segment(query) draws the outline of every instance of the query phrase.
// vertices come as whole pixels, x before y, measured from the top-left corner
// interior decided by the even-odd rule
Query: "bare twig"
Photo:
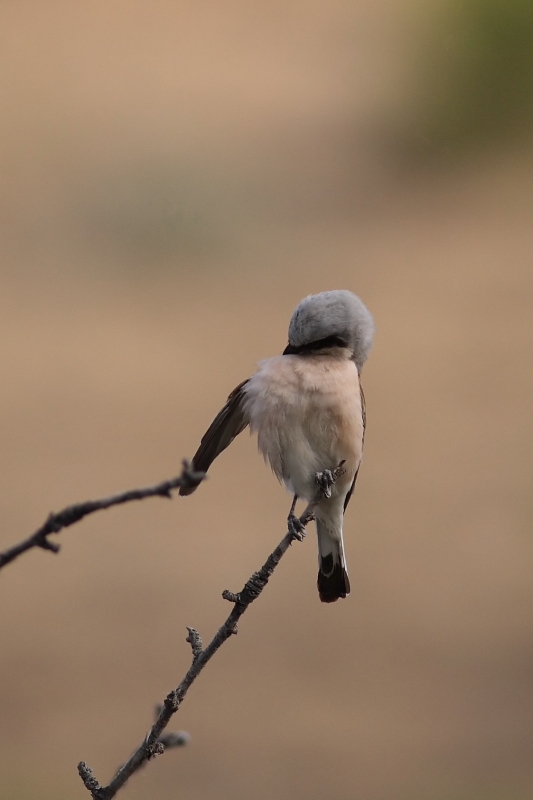
[[[88,501],[69,506],[57,513],[51,513],[45,523],[30,537],[0,553],[0,569],[25,552],[37,547],[56,553],[61,549],[58,543],[50,541],[48,537],[79,521],[84,517],[96,511],[136,500],[157,496],[171,498],[173,490],[184,485],[191,487],[197,485],[205,478],[205,473],[192,471],[188,462],[184,461],[182,471],[179,476],[150,487],[128,491],[95,501]]]
[[[341,463],[337,469],[330,472],[326,479],[323,472],[317,480],[318,490],[316,499],[310,503],[299,518],[295,518],[297,525],[292,524],[289,516],[288,532],[270,555],[259,571],[254,573],[239,593],[233,593],[226,590],[221,595],[227,600],[234,604],[232,611],[204,650],[200,636],[194,628],[188,627],[187,640],[191,646],[193,656],[191,666],[179,686],[168,694],[152,727],[139,747],[125,764],[121,767],[108,785],[102,788],[85,762],[81,762],[77,767],[84,784],[92,796],[92,800],[111,800],[133,774],[147,761],[152,759],[161,752],[165,745],[165,738],[162,734],[172,717],[179,709],[190,687],[208,662],[226,640],[237,633],[237,623],[249,606],[261,593],[275,569],[293,541],[302,541],[305,527],[313,518],[313,511],[317,504],[328,492],[343,470]]]
[[[101,786],[94,776],[90,767],[84,762],[80,762],[78,765],[78,772],[85,786],[95,799],[98,800],[103,790]]]

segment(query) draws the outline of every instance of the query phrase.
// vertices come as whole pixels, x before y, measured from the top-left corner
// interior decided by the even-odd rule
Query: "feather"
[[[361,447],[361,458],[362,456],[366,426],[366,404],[363,389],[361,383],[360,384],[361,407],[363,428]],[[344,501],[344,512],[345,512],[354,490],[360,467],[360,462],[354,476],[353,481]]]
[[[217,456],[230,445],[234,438],[244,430],[249,423],[244,408],[245,387],[248,382],[248,379],[240,384],[231,392],[225,405],[215,418],[202,438],[200,445],[192,460],[192,470],[205,473]],[[184,487],[180,487],[180,495],[190,495],[197,487]]]

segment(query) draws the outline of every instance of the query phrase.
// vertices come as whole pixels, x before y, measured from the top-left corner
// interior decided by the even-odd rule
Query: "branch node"
[[[147,760],[152,760],[158,756],[163,754],[165,750],[165,744],[161,740],[157,740],[152,746],[146,747]]]
[[[167,709],[173,713],[177,712],[179,708],[180,703],[180,699],[176,690],[172,690],[167,696],[164,701],[164,705]]]
[[[57,519],[60,515],[53,512],[50,512],[45,524],[46,533],[45,536],[51,533],[56,533],[60,532],[63,526],[61,522]]]
[[[203,651],[203,645],[201,637],[197,630],[191,627],[186,626],[188,631],[188,635],[185,640],[191,645],[193,656],[193,660],[196,661]]]
[[[175,732],[170,732],[163,735],[159,738],[159,742],[164,745],[166,749],[186,746],[190,741],[190,734],[185,731],[177,731]]]
[[[223,599],[236,604],[240,603],[241,599],[240,593],[234,593],[228,590],[223,590],[222,595]]]
[[[258,597],[268,582],[270,575],[272,574],[272,570],[263,568],[259,571],[254,573],[246,583],[243,589],[239,595],[239,601],[245,605],[247,605]]]
[[[37,543],[38,547],[51,552],[56,553],[60,552],[60,545],[56,543],[51,541],[47,538],[48,534],[43,534],[37,538]]]

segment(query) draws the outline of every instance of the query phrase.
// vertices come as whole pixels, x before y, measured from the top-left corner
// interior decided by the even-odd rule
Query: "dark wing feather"
[[[363,428],[362,447],[363,449],[366,426],[366,404],[363,389],[360,382],[360,393],[361,401],[362,416]],[[354,490],[358,474],[360,468],[360,464],[354,476],[354,478],[351,487],[345,498],[344,505],[344,512],[345,512]]]
[[[245,416],[243,399],[245,395],[244,388],[248,381],[248,379],[234,389],[223,408],[215,418],[202,438],[200,445],[192,460],[192,470],[202,472],[206,472],[217,456],[226,449],[236,436],[244,430],[249,423]],[[181,486],[180,495],[189,495],[198,487],[191,487]]]

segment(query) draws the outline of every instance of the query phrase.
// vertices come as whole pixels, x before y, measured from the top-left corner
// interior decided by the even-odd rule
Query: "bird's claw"
[[[317,472],[315,478],[317,484],[323,496],[328,499],[331,498],[332,492],[332,488],[340,475],[344,474],[345,470],[343,466],[346,460],[342,460],[334,470],[327,469],[321,472]]]
[[[298,517],[291,513],[287,518],[289,534],[290,533],[293,540],[303,541],[305,534],[305,527],[302,523]]]
[[[323,471],[316,473],[316,482],[325,498],[330,498],[332,493],[331,491],[333,486],[335,482],[335,478],[334,474],[331,470],[327,469]]]

